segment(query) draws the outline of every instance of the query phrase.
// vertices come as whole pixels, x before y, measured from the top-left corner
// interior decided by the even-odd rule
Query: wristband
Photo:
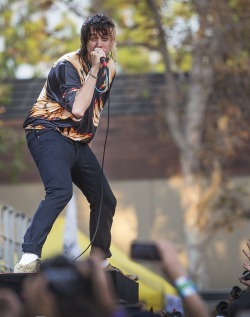
[[[174,284],[176,288],[178,293],[179,293],[180,297],[185,298],[192,295],[197,293],[197,292],[196,288],[193,282],[190,278],[185,276],[181,276],[175,280]]]
[[[99,78],[98,77],[94,75],[89,71],[89,73],[88,74],[95,79]]]

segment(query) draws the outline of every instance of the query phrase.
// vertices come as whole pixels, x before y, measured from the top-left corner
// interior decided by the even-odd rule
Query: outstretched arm
[[[187,316],[192,317],[209,317],[208,309],[205,303],[198,294],[194,284],[188,276],[178,257],[177,251],[172,243],[168,241],[162,240],[157,242],[157,246],[160,253],[162,266],[168,280],[173,286],[175,286],[179,294],[182,299]]]

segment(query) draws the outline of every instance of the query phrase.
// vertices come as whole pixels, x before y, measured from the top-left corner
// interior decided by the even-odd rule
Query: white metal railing
[[[0,204],[0,272],[13,272],[13,270],[18,258],[20,258],[22,253],[22,248],[23,237],[28,227],[30,220],[27,216],[15,210],[12,207],[5,204]]]

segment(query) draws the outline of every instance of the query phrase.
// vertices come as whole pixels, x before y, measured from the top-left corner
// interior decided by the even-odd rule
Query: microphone
[[[105,57],[101,57],[100,60],[100,62],[104,68],[108,66],[107,65]]]

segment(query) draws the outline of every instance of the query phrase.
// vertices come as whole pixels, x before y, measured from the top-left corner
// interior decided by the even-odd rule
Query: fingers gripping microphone
[[[101,63],[103,67],[107,67],[107,63],[106,62],[105,57],[101,57],[100,59],[100,63]]]

